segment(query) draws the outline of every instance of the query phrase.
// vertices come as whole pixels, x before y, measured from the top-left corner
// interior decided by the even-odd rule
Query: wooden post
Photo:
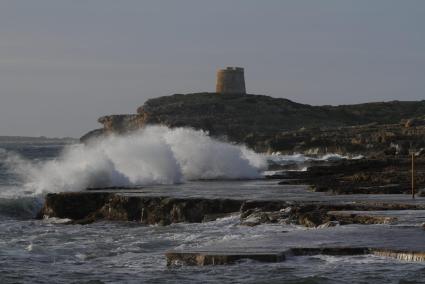
[[[415,153],[412,153],[412,157],[411,158],[412,162],[411,167],[411,185],[412,195],[412,199],[415,199],[415,189],[416,185],[415,174]]]

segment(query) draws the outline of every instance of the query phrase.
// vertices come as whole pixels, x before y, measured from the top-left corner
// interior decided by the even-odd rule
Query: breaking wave
[[[267,161],[265,157],[250,150],[244,146],[231,144],[212,139],[206,132],[185,128],[170,129],[162,126],[151,126],[132,134],[125,136],[111,136],[86,145],[77,144],[66,147],[63,152],[58,158],[47,161],[33,161],[27,160],[18,155],[7,152],[0,153],[3,161],[10,172],[18,176],[24,185],[23,190],[38,194],[47,192],[76,191],[89,187],[119,187],[182,183],[187,180],[210,179],[252,179],[261,177],[261,171],[267,167]]]

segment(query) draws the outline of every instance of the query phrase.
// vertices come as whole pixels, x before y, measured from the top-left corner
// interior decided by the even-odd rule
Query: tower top
[[[240,67],[225,67],[227,68],[223,70],[227,70],[232,71],[237,71],[244,72],[244,68]]]
[[[223,94],[246,94],[245,82],[244,75],[244,68],[240,67],[227,67],[224,69],[219,69],[217,72],[216,93]]]

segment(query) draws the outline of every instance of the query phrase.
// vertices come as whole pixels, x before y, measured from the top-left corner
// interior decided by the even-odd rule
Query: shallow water
[[[252,261],[244,261],[232,266],[180,267],[167,268],[164,253],[169,250],[213,246],[223,242],[237,242],[241,248],[245,244],[259,242],[293,232],[306,229],[290,225],[263,225],[255,227],[239,226],[237,215],[202,224],[175,224],[168,226],[146,226],[131,222],[101,222],[88,225],[64,225],[57,219],[35,220],[32,217],[41,204],[38,197],[13,197],[10,193],[22,186],[20,180],[0,166],[0,258],[0,283],[79,283],[97,280],[107,283],[183,283],[187,282],[224,283],[425,283],[425,265],[421,263],[414,263],[373,256],[311,256],[293,257],[282,263],[265,264]],[[228,181],[200,182],[162,187],[156,186],[145,189],[149,192],[154,192],[158,188],[160,192],[173,191],[194,194],[198,188],[201,192],[219,195],[238,191],[241,197],[252,196],[258,191],[270,191],[265,196],[280,192],[287,197],[302,198],[309,194],[296,187],[291,188],[277,185],[268,181],[256,180],[252,181]],[[12,149],[29,159],[46,160],[55,158],[61,151],[62,145],[0,145],[0,148]]]
[[[1,221],[2,236],[0,244],[0,267],[1,283],[70,283],[79,281],[98,280],[108,283],[180,283],[184,282],[251,283],[296,283],[420,283],[425,275],[425,266],[421,263],[412,263],[372,256],[350,256],[346,257],[324,256],[312,256],[294,257],[282,263],[266,264],[249,261],[242,262],[233,266],[179,267],[167,268],[163,252],[175,248],[200,246],[222,240],[237,239],[243,242],[245,237],[252,239],[281,233],[282,228],[278,226],[262,226],[251,228],[237,226],[237,217],[204,224],[177,224],[166,227],[152,226],[142,226],[132,223],[113,222],[92,224],[87,226],[52,224],[46,221],[18,220],[7,219]]]

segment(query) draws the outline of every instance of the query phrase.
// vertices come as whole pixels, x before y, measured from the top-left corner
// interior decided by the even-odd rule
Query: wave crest
[[[181,183],[187,180],[206,179],[251,179],[261,177],[261,171],[266,168],[267,162],[265,157],[250,150],[244,146],[231,144],[212,139],[206,132],[185,128],[178,128],[172,129],[161,126],[149,126],[135,133],[125,136],[110,136],[104,139],[85,145],[80,144],[67,146],[59,157],[53,160],[41,162],[28,161],[14,154],[7,153],[5,160],[9,169],[20,176],[25,185],[25,189],[37,194],[47,192],[76,191],[89,187],[101,187],[138,186],[158,184],[170,184]]]

